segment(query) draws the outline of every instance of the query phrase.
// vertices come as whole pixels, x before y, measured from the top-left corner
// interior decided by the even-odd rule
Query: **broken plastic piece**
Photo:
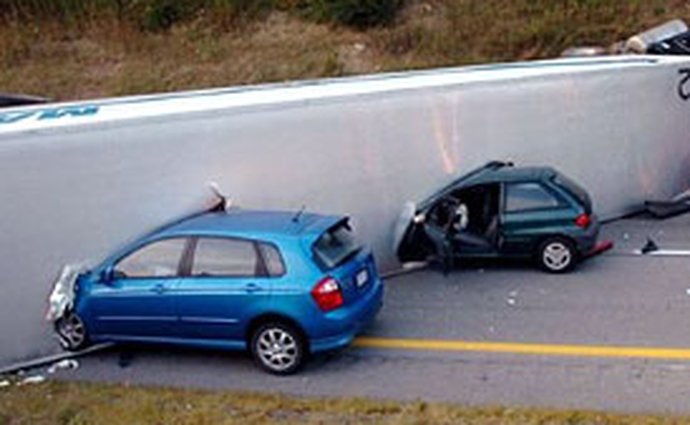
[[[23,385],[38,384],[42,383],[46,381],[46,378],[42,375],[35,375],[24,378],[22,381],[20,381],[18,385]]]
[[[213,181],[208,183],[209,188],[218,199],[216,203],[209,209],[209,212],[224,212],[229,210],[232,206],[232,200],[223,194],[218,183]]]
[[[585,257],[588,258],[598,255],[610,250],[614,247],[614,242],[610,240],[603,240],[605,241],[600,241],[596,243],[594,247],[587,253]]]
[[[60,370],[74,370],[78,368],[79,364],[77,360],[71,359],[65,359],[55,363],[48,368],[47,373],[52,374]]]
[[[642,254],[646,254],[651,252],[656,251],[659,249],[657,244],[650,238],[647,238],[647,240],[646,244],[642,247],[640,251]]]

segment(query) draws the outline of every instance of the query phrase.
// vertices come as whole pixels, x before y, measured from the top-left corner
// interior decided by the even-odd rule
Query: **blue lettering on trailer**
[[[0,113],[0,124],[10,124],[29,119],[34,119],[38,121],[58,119],[66,117],[79,117],[96,115],[99,111],[100,107],[96,105],[80,105],[78,106],[73,106],[27,111],[21,111]]]

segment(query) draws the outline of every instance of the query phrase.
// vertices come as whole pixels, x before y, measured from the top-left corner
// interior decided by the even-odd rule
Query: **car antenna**
[[[297,223],[304,212],[306,208],[306,205],[302,205],[302,206],[298,212],[293,216],[292,221],[296,223]]]
[[[232,204],[232,200],[222,193],[220,188],[217,182],[212,181],[208,183],[209,188],[218,199],[218,202],[213,205],[209,210],[209,212],[227,212],[227,210],[231,208]]]

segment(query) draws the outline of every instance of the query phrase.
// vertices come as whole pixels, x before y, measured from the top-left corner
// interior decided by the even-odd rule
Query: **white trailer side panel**
[[[43,316],[50,285],[62,264],[80,261],[95,263],[110,251],[143,232],[196,209],[209,199],[206,182],[215,181],[241,205],[254,208],[297,209],[304,205],[311,211],[351,214],[361,238],[373,246],[383,269],[394,267],[391,230],[404,201],[419,199],[466,170],[492,159],[510,159],[519,164],[551,164],[580,182],[591,192],[600,216],[613,217],[637,209],[646,198],[666,198],[688,186],[690,171],[690,106],[679,94],[684,76],[679,71],[690,66],[690,59],[639,57],[562,60],[454,69],[240,89],[206,91],[14,109],[0,113],[0,309],[0,364],[56,350]]]

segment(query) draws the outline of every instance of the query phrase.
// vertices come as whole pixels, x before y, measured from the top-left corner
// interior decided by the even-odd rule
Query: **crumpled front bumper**
[[[67,265],[64,266],[54,284],[48,300],[48,309],[46,315],[46,320],[52,322],[59,320],[66,312],[73,308],[76,295],[75,289],[78,278],[86,269],[80,265]]]

